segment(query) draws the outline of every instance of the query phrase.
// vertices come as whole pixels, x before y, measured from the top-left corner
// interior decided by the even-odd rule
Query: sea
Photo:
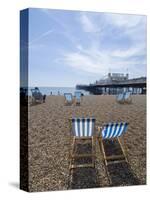
[[[72,93],[73,96],[75,92],[75,91],[79,91],[85,95],[89,95],[89,92],[88,91],[80,90],[75,89],[77,88],[71,87],[38,87],[40,91],[44,96],[44,94],[47,95],[64,95],[64,93]],[[31,93],[31,89],[34,89],[34,87],[29,87],[29,91],[27,92],[29,92],[29,96],[33,95]]]

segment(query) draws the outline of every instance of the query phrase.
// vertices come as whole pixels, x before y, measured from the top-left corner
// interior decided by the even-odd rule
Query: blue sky
[[[129,72],[130,78],[142,76],[146,76],[146,43],[147,45],[146,36],[146,16],[140,15],[115,14],[107,13],[87,12],[44,9],[43,9],[30,9],[29,14],[29,86],[39,86],[74,87],[77,83],[86,84],[94,82],[105,76],[109,72],[118,72],[125,73]]]

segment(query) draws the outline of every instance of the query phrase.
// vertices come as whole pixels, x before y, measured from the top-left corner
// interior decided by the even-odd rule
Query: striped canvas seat
[[[126,92],[124,95],[124,100],[126,100],[130,98],[131,93],[130,92]]]
[[[94,132],[95,123],[95,119],[93,118],[73,118],[72,121],[72,132],[74,136],[79,137],[89,137],[93,136]]]
[[[124,94],[122,93],[120,94],[116,97],[117,101],[122,101],[124,97]]]
[[[79,100],[81,99],[81,92],[76,91],[75,94],[76,99]]]
[[[72,94],[70,93],[64,93],[65,98],[67,102],[71,102],[73,99],[72,98]]]
[[[102,137],[103,139],[112,138],[119,137],[124,133],[126,132],[128,125],[128,123],[124,122],[124,123],[122,122],[120,123],[109,123],[105,125],[104,126],[102,130]]]

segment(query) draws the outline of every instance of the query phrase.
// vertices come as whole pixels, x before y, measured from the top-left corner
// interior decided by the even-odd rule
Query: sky
[[[43,9],[30,9],[29,14],[29,86],[44,86],[67,87],[73,87],[77,84],[88,84],[105,77],[109,72],[114,73],[129,73],[130,78],[146,76],[146,43],[147,45],[146,36],[147,20],[146,16],[140,15],[117,14],[96,12],[74,11]]]

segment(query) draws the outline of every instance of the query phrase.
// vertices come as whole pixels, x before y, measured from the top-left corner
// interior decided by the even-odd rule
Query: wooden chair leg
[[[92,163],[95,168],[95,153],[96,155],[95,149],[96,144],[95,146],[95,144],[96,140],[95,142],[95,137],[93,135],[92,140]]]
[[[100,149],[102,153],[105,166],[105,168],[108,180],[110,185],[112,185],[112,180],[111,182],[110,175],[108,169],[108,165],[107,161],[104,147],[103,142],[101,137],[99,140],[99,143]]]
[[[103,160],[104,160],[106,167],[108,163],[107,162],[105,151],[102,139],[100,139],[100,144],[103,156]]]
[[[128,160],[126,156],[127,154],[126,155],[126,150],[123,146],[120,140],[120,138],[117,138],[119,143],[124,156],[127,163],[128,163]]]
[[[71,168],[72,164],[72,163],[74,160],[74,158],[72,156],[74,151],[75,145],[75,137],[73,137],[73,140],[71,146],[70,151],[69,155],[70,153],[69,158],[69,177],[68,184],[68,188],[69,190],[72,182],[72,177],[73,169]],[[71,136],[70,140],[71,142],[72,138]]]
[[[74,158],[72,156],[74,152],[75,146],[75,137],[73,137],[73,141],[71,146],[69,160],[70,160],[69,169],[71,168],[72,163],[74,160]]]

